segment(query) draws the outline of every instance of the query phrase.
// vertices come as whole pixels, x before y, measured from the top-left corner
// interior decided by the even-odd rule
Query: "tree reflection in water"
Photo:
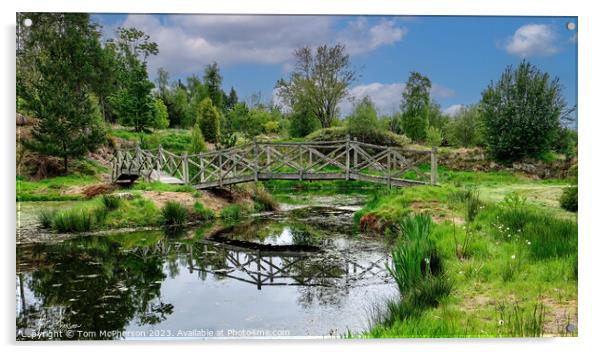
[[[178,304],[170,304],[161,298],[161,285],[167,277],[176,278],[182,272],[196,273],[202,282],[210,276],[217,280],[230,279],[249,284],[260,291],[267,286],[296,286],[298,290],[297,303],[304,308],[319,305],[337,306],[347,296],[352,287],[383,283],[388,280],[385,264],[388,260],[384,252],[364,254],[361,249],[337,249],[329,236],[333,231],[317,229],[299,222],[255,222],[231,229],[222,236],[240,243],[228,244],[215,237],[203,237],[202,232],[188,232],[180,236],[166,236],[159,232],[147,232],[98,237],[82,237],[54,244],[38,244],[17,246],[17,339],[28,339],[26,330],[53,331],[72,329],[84,331],[123,331],[132,323],[142,326],[158,324],[166,319]],[[110,336],[95,339],[114,339]]]

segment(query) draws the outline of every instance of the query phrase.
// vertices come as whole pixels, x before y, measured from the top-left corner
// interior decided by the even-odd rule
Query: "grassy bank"
[[[532,193],[517,194],[516,190],[523,191],[527,185],[537,196],[538,191],[548,192],[546,186],[555,186],[560,181],[531,181],[515,176],[462,173],[465,181],[473,181],[482,188],[459,187],[449,179],[440,187],[416,187],[377,194],[354,217],[359,226],[363,220],[366,228],[378,226],[378,232],[387,235],[396,243],[408,238],[403,231],[403,221],[414,212],[427,213],[437,222],[430,237],[445,269],[445,276],[453,285],[449,295],[440,297],[434,306],[420,306],[420,311],[409,311],[403,300],[394,300],[387,304],[376,304],[385,310],[386,316],[377,316],[370,331],[364,335],[371,337],[478,337],[560,335],[576,335],[566,331],[567,325],[577,323],[577,227],[575,215],[562,211],[557,204],[542,205]],[[508,191],[501,201],[492,191],[500,189]],[[413,296],[406,293],[406,298]]]

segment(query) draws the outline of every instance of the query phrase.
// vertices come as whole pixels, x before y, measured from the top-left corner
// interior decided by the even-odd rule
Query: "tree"
[[[237,93],[234,88],[235,87],[231,87],[231,89],[228,95],[225,99],[225,105],[227,110],[231,110],[238,102],[238,97]]]
[[[405,135],[415,141],[421,141],[425,139],[426,135],[426,129],[429,123],[430,98],[431,80],[417,72],[411,72],[403,92],[402,97],[401,110],[402,114],[401,119],[401,126]]]
[[[159,129],[164,129],[168,128],[169,124],[167,107],[166,106],[161,98],[158,97],[154,99],[154,112],[153,127]]]
[[[446,136],[450,144],[457,146],[470,147],[484,145],[483,118],[478,106],[472,106],[470,107],[463,107],[457,116],[450,119],[450,121],[446,129]]]
[[[536,157],[549,150],[561,127],[561,120],[570,113],[562,94],[562,89],[558,78],[551,78],[548,73],[543,73],[530,63],[524,61],[515,69],[509,65],[505,70],[496,84],[492,82],[482,94],[481,104],[486,134],[486,144],[491,155],[498,160],[507,161],[512,161],[525,157]]]
[[[156,43],[149,41],[149,36],[134,28],[124,28],[120,27],[117,32],[118,36],[117,41],[108,41],[116,46],[119,62],[119,80],[122,87],[109,97],[109,101],[122,124],[133,126],[138,133],[153,125],[154,115],[154,100],[151,94],[154,84],[148,80],[147,67],[147,57],[158,54],[158,47]]]
[[[289,119],[290,119],[289,133],[291,137],[304,137],[313,132],[321,128],[321,124],[317,117],[313,113],[313,112],[307,109],[303,109],[295,112],[292,112]]]
[[[25,15],[36,25],[31,27],[24,34],[23,45],[37,55],[30,63],[36,68],[36,80],[28,81],[22,77],[20,93],[27,102],[27,108],[39,119],[32,132],[32,139],[23,142],[25,146],[41,154],[59,157],[63,160],[64,171],[68,173],[68,159],[73,158],[80,158],[87,152],[95,150],[104,140],[104,133],[102,121],[97,101],[92,89],[96,73],[93,65],[101,54],[98,26],[90,22],[89,15],[73,13],[33,13]]]
[[[219,71],[218,63],[214,62],[213,63],[205,67],[204,75],[203,79],[208,91],[208,95],[213,103],[220,111],[224,111],[224,94],[221,89],[222,77]]]
[[[347,125],[349,133],[353,136],[358,138],[362,141],[366,141],[368,136],[372,136],[375,131],[379,129],[379,125],[377,113],[373,103],[369,97],[365,97],[356,104],[351,115],[347,119]]]
[[[326,45],[319,46],[314,53],[310,47],[304,47],[293,51],[296,62],[295,68],[288,81],[282,79],[277,82],[276,87],[279,96],[284,102],[289,107],[294,111],[308,110],[320,121],[323,128],[330,127],[337,116],[337,107],[341,100],[347,95],[349,86],[356,78],[356,74],[350,67],[349,55],[345,51],[344,45],[337,44],[331,48]]]
[[[198,124],[195,124],[192,130],[191,139],[191,144],[188,152],[192,154],[198,154],[203,152],[206,151],[206,147],[204,138],[201,130]]]
[[[220,119],[221,121],[220,113],[217,109],[213,104],[210,98],[205,98],[201,103],[199,108],[197,117],[196,122],[201,130],[203,135],[208,142],[216,143],[219,141],[220,133]]]

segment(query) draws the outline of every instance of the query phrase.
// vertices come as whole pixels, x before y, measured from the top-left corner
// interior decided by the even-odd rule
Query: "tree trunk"
[[[68,172],[68,157],[66,156],[64,156],[63,161],[64,167],[64,171],[66,175]]]

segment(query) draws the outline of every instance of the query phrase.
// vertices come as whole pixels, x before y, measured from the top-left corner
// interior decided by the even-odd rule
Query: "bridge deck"
[[[198,189],[203,189],[248,182],[279,179],[284,180],[352,180],[384,184],[390,186],[405,186],[423,184],[436,184],[437,179],[436,172],[437,166],[436,149],[428,150],[411,150],[400,148],[363,143],[349,139],[341,141],[295,143],[284,143],[256,142],[228,149],[193,155],[177,155],[162,149],[150,150],[136,149],[117,151],[113,160],[113,180],[117,183],[131,183],[140,177],[150,181],[155,180],[172,184],[189,184]],[[420,170],[419,165],[430,163],[430,174]]]

